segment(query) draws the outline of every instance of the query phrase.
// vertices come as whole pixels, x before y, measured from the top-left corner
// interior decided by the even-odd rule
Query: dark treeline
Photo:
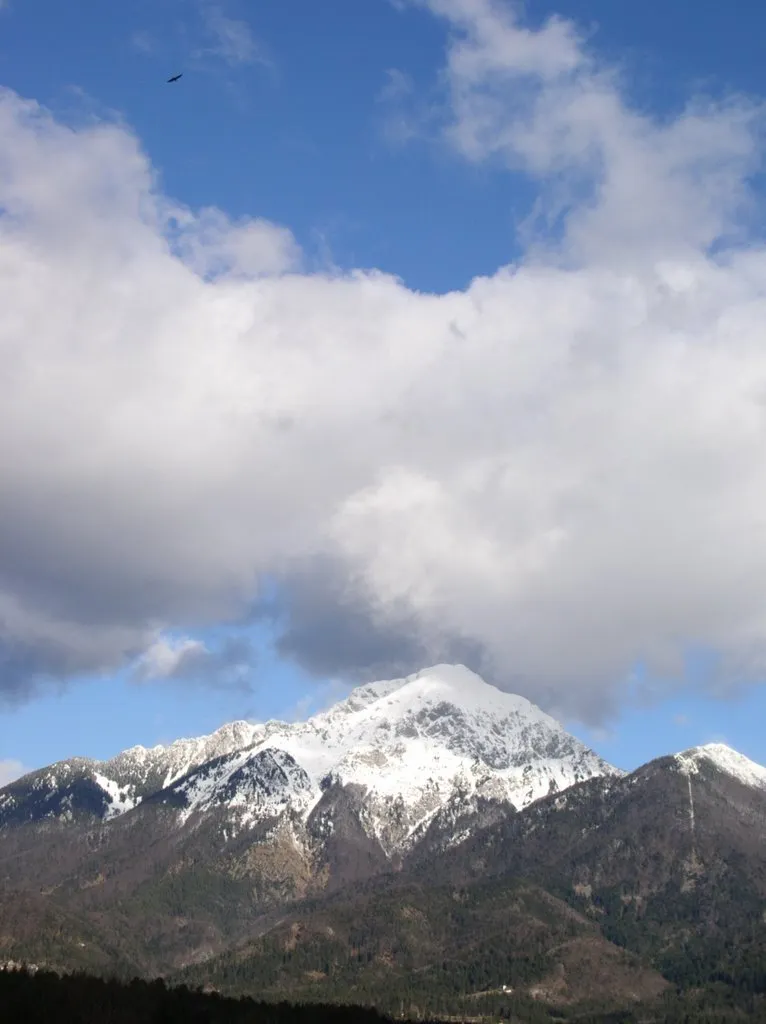
[[[370,1008],[349,1005],[272,1003],[256,1001],[250,998],[233,998],[186,987],[168,987],[163,980],[119,982],[79,974],[59,975],[42,971],[33,974],[19,971],[0,971],[0,1024],[394,1024],[394,1020]],[[745,1014],[724,1002],[717,1011],[704,999],[690,1005],[671,998],[650,1009],[645,1007],[619,1012],[564,1010],[553,1011],[542,1006],[532,1006],[489,1016],[449,1016],[450,1024],[481,1019],[488,1021],[506,1020],[515,1024],[537,1024],[559,1022],[571,1024],[731,1024],[735,1021],[751,1024],[764,1021],[761,1008],[753,1007]]]
[[[0,971],[0,1021],[4,1024],[387,1024],[389,1019],[372,1009],[347,1006],[273,1004],[257,1002],[249,998],[235,999],[182,987],[170,988],[161,980],[151,981],[136,980],[125,983],[75,974],[61,976],[41,971],[33,975],[23,971]]]

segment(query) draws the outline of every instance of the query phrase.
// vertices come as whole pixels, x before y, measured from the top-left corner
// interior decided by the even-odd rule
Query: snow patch
[[[305,772],[284,751],[267,749],[256,751],[249,750],[227,755],[201,766],[170,788],[170,792],[183,796],[185,805],[180,814],[181,823],[185,823],[195,811],[206,810],[216,806],[225,806],[236,818],[240,828],[274,817],[279,817],[288,810],[304,811],[313,794],[311,782]]]
[[[118,816],[132,809],[138,802],[130,786],[121,785],[117,782],[97,772],[94,772],[94,780],[106,794],[109,801],[110,807],[105,816],[105,821]]]

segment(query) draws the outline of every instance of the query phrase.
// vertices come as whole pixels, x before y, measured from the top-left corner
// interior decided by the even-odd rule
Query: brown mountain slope
[[[330,786],[306,822],[270,818],[232,837],[223,809],[194,815],[181,825],[175,807],[153,800],[110,822],[94,823],[78,828],[53,821],[27,824],[0,832],[0,882],[6,895],[40,896],[30,911],[43,932],[48,928],[43,908],[59,914],[76,914],[91,922],[109,921],[116,966],[135,965],[144,973],[161,972],[219,950],[258,931],[264,918],[295,901],[344,888],[347,884],[391,869],[379,844],[369,837],[360,823],[361,803],[355,787]],[[125,965],[118,954],[125,950]]]
[[[692,774],[675,758],[661,759],[608,786],[596,779],[549,798],[473,836],[438,859],[413,858],[409,868],[417,877],[464,885],[475,879],[524,877],[544,886],[595,922],[605,937],[639,954],[671,980],[685,987],[723,983],[743,995],[766,996],[766,790],[744,782],[702,757]]]
[[[659,974],[603,938],[596,924],[539,888],[519,883],[431,887],[390,879],[364,891],[298,908],[256,941],[183,972],[183,980],[204,982],[234,994],[257,991],[273,999],[285,996],[310,1001],[325,999],[373,1004],[387,1012],[454,1013],[491,1013],[509,1001],[503,986],[511,987],[516,1002],[535,1001],[557,1007],[585,1006],[596,1002],[613,1007],[655,1000],[668,986]]]
[[[180,820],[172,803],[156,799],[113,821],[81,828],[30,823],[0,836],[0,876],[6,900],[26,900],[25,919],[8,916],[5,934],[38,958],[41,943],[56,935],[58,962],[80,965],[85,948],[94,968],[170,973],[195,963],[200,978],[222,980],[228,986],[261,986],[274,996],[289,990],[312,998],[391,1000],[415,999],[443,1014],[457,1002],[468,1014],[467,1000],[501,1001],[506,995],[479,994],[509,983],[536,1007],[547,1001],[563,1010],[587,1005],[595,993],[612,1008],[636,996],[651,1003],[661,985],[658,974],[689,991],[701,989],[753,1020],[761,1010],[766,987],[766,790],[744,772],[726,770],[727,758],[663,758],[622,779],[591,780],[516,812],[492,802],[438,815],[404,862],[390,862],[365,828],[359,787],[329,785],[305,824],[284,817],[232,835],[216,809]],[[465,840],[454,846],[456,824]]]

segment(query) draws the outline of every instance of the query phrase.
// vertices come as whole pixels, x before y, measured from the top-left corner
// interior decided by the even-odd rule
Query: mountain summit
[[[300,724],[268,723],[254,740],[260,749],[271,747],[288,752],[319,788],[332,783],[364,789],[367,814],[372,831],[388,850],[400,848],[450,801],[475,795],[508,803],[518,810],[540,797],[596,775],[616,774],[616,770],[568,733],[558,723],[524,698],[500,691],[463,666],[439,665],[402,679],[379,682],[356,688],[346,700]]]
[[[690,749],[675,755],[676,762],[683,772],[690,775],[699,775],[702,765],[710,766],[752,788],[766,790],[766,768],[754,762],[725,744],[719,743],[712,743]]]

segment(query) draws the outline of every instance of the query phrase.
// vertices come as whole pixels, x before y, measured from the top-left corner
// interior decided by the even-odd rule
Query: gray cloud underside
[[[532,32],[490,0],[432,0],[428,5],[451,29],[445,60],[445,140],[462,158],[493,161],[535,178],[541,188],[525,259],[450,295],[419,294],[380,273],[310,274],[288,229],[256,219],[232,222],[217,210],[189,211],[159,192],[152,167],[129,131],[108,123],[75,133],[11,91],[0,93],[0,684],[7,699],[24,699],[39,680],[132,665],[137,678],[221,675],[234,682],[251,652],[208,649],[166,637],[219,622],[242,622],[275,580],[288,616],[280,648],[319,674],[366,679],[445,658],[462,660],[561,713],[596,719],[609,711],[637,658],[671,682],[681,674],[685,646],[700,642],[721,651],[717,689],[762,676],[766,657],[766,461],[766,251],[745,229],[757,203],[748,184],[762,157],[763,107],[752,102],[694,103],[675,118],[657,123],[631,109],[618,78],[589,52],[571,24],[554,20]]]

